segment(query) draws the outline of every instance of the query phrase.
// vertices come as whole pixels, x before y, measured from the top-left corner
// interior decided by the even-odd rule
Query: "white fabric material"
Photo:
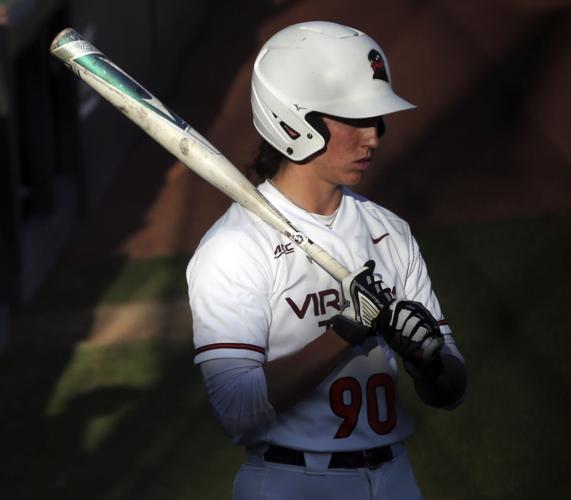
[[[284,236],[239,205],[234,204],[204,237],[189,264],[187,272],[196,352],[195,363],[222,358],[247,358],[263,363],[298,351],[328,328],[331,317],[340,311],[340,285]],[[330,451],[363,449],[404,441],[413,431],[412,421],[401,407],[396,394],[397,362],[395,355],[382,339],[372,338],[362,345],[353,347],[334,371],[305,399],[287,411],[280,413],[272,423],[240,439],[240,443],[252,445],[269,442],[303,450]],[[415,300],[424,304],[438,321],[443,319],[439,304],[433,292],[423,259],[406,223],[391,212],[345,189],[337,216],[331,229],[324,227],[310,214],[289,201],[267,181],[259,189],[296,226],[349,269],[357,269],[370,258],[376,262],[376,270],[399,299]],[[461,359],[448,326],[444,324],[440,326],[445,338],[444,351]]]
[[[317,471],[308,468],[269,463],[248,456],[248,460],[240,469],[234,482],[233,500],[313,500],[322,498],[330,500],[366,499],[375,500],[421,500],[422,498],[406,451],[402,445],[396,445],[394,449],[394,458],[377,469],[330,469],[323,471]]]
[[[275,411],[268,400],[266,380],[260,361],[249,359],[232,358],[228,359],[213,359],[200,364],[201,376],[215,417],[224,430],[237,443],[242,435],[246,435],[252,430],[256,431],[270,422],[275,418]]]
[[[339,210],[338,208],[335,212],[329,215],[323,215],[314,213],[310,214],[319,222],[323,225],[331,229],[332,225],[334,221],[337,216]]]

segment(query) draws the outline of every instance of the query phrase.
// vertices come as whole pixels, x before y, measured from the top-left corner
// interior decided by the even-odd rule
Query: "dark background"
[[[244,169],[258,144],[249,109],[250,68],[261,44],[278,29],[302,20],[331,20],[359,28],[378,40],[389,57],[395,90],[419,109],[386,117],[387,131],[360,191],[407,219],[419,241],[439,297],[469,366],[470,390],[465,405],[452,414],[419,407],[407,385],[402,389],[418,421],[418,432],[409,449],[427,498],[530,498],[567,491],[569,392],[567,301],[569,280],[571,148],[569,138],[571,59],[571,13],[568,1],[420,1],[204,1],[160,0],[109,2],[17,0],[0,2],[0,302],[0,398],[5,464],[7,498],[35,498],[39,491],[50,491],[62,498],[225,498],[240,455],[212,425],[192,364],[191,327],[184,300],[184,267],[202,235],[230,202],[181,165],[49,56],[48,45],[61,28],[72,26],[208,138],[236,164]],[[94,452],[87,452],[81,437],[111,414],[115,427]],[[52,401],[67,389],[72,396],[59,414]]]

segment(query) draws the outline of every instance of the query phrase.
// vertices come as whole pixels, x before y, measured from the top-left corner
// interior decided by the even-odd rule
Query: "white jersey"
[[[187,274],[195,344],[195,364],[218,358],[251,358],[263,363],[294,353],[325,332],[333,315],[339,313],[341,304],[340,284],[275,229],[239,205],[234,203],[204,237],[189,264]],[[401,406],[396,393],[397,364],[395,355],[382,338],[370,338],[361,345],[352,347],[336,369],[303,400],[288,410],[280,413],[269,425],[245,436],[241,444],[253,445],[265,442],[302,450],[324,452],[366,449],[405,440],[413,432],[411,419]],[[325,226],[313,215],[293,204],[266,181],[258,188],[296,227],[332,255],[348,269],[355,270],[372,258],[376,264],[375,270],[392,289],[396,298],[422,302],[440,323],[445,340],[443,351],[461,358],[432,289],[425,265],[407,223],[389,211],[345,189],[339,209],[331,228]]]

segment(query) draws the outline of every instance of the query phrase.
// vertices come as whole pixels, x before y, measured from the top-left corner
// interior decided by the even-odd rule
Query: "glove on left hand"
[[[344,304],[341,314],[334,316],[332,320],[334,330],[345,340],[353,344],[358,344],[367,336],[377,334],[373,324],[382,310],[386,309],[393,300],[393,296],[389,288],[379,279],[375,277],[373,273],[375,265],[374,261],[370,260],[361,268],[344,278],[342,282],[342,289]]]

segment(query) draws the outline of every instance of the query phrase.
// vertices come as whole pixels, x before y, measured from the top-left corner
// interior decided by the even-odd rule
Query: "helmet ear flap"
[[[325,142],[325,146],[329,141],[330,137],[330,133],[323,119],[323,114],[316,112],[310,112],[305,116],[305,120],[322,136]]]

